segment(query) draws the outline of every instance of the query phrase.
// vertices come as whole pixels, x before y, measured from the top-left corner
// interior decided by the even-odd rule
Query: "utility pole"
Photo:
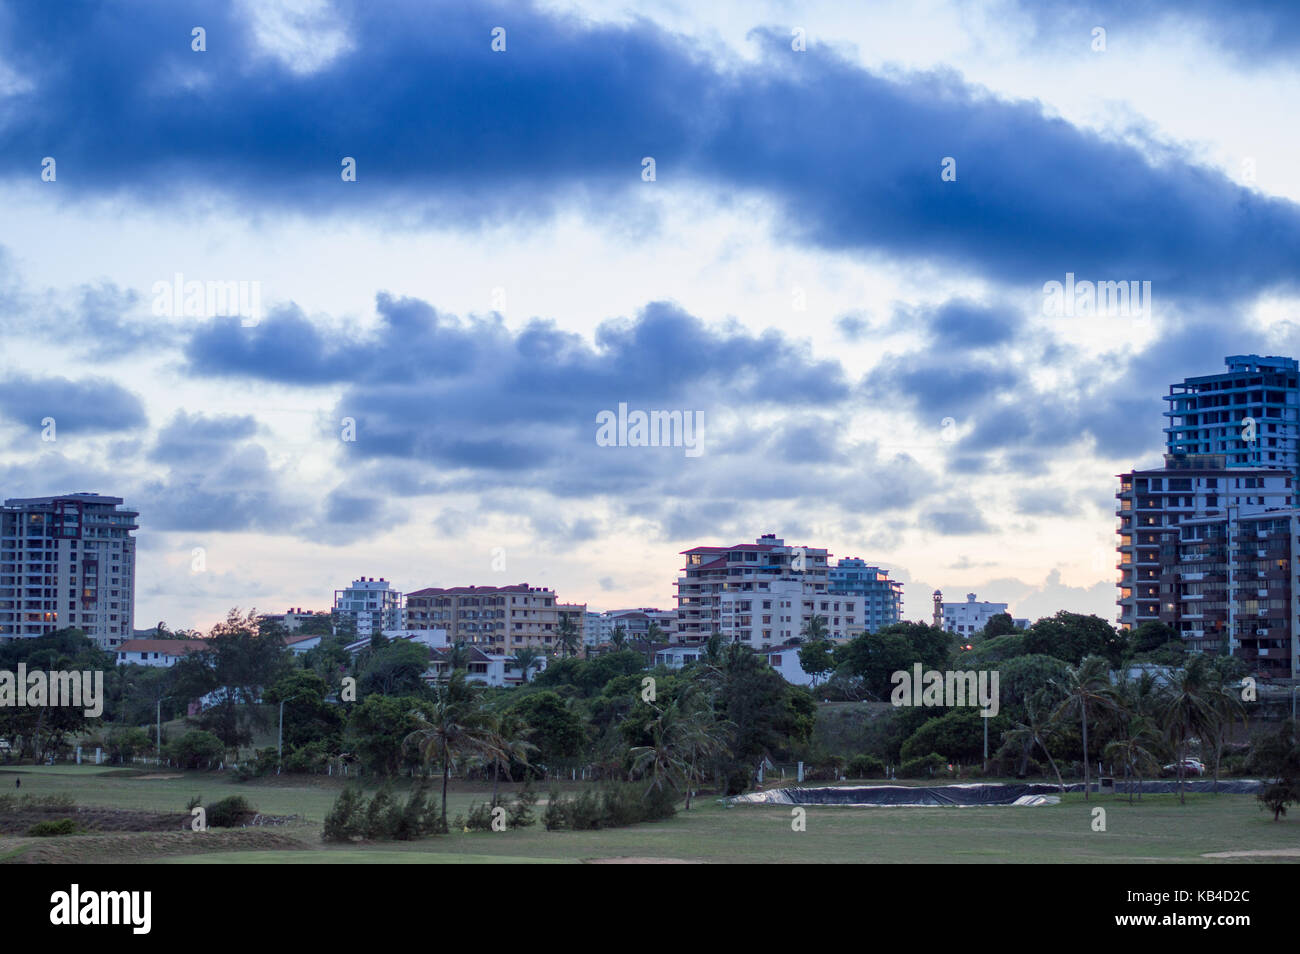
[[[161,696],[156,701],[156,755],[161,765]]]

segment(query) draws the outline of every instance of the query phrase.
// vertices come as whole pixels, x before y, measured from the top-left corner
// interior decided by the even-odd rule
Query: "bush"
[[[526,782],[523,787],[507,808],[507,826],[512,829],[532,826],[536,822],[533,810],[538,799],[537,793],[532,790],[530,783]]]
[[[80,829],[76,822],[69,817],[56,820],[42,821],[30,827],[26,833],[31,836],[44,837],[69,835],[76,834]]]
[[[362,828],[359,817],[364,807],[364,798],[354,786],[349,785],[342,790],[324,820],[322,840],[332,842],[347,842],[362,834]]]
[[[206,822],[209,827],[234,828],[238,826],[247,818],[256,812],[243,796],[234,795],[221,800],[208,807],[206,811]]]
[[[324,740],[315,740],[304,745],[297,746],[289,753],[285,755],[283,763],[283,771],[287,773],[313,773],[323,771],[333,756],[329,751],[329,747]]]
[[[946,769],[947,763],[943,756],[936,753],[930,753],[929,755],[915,758],[905,761],[900,766],[898,772],[899,777],[918,779],[929,778]]]
[[[491,806],[485,803],[475,803],[470,806],[469,812],[463,823],[462,828],[466,828],[471,831],[490,831],[492,826],[492,811]]]
[[[395,819],[392,836],[396,840],[410,840],[430,834],[441,832],[441,818],[438,810],[439,806],[430,790],[428,781],[421,777],[413,787]]]
[[[548,796],[547,804],[543,812],[542,821],[546,830],[551,831],[562,829],[567,826],[567,818],[564,801],[558,789],[553,788]]]
[[[207,769],[212,762],[218,762],[224,757],[225,747],[218,737],[209,732],[201,730],[192,730],[186,732],[177,739],[169,743],[166,748],[167,755],[182,769]]]
[[[364,836],[370,840],[392,840],[397,829],[401,810],[393,798],[390,784],[386,784],[373,795],[364,815]]]
[[[886,765],[881,759],[871,755],[860,754],[853,757],[848,764],[848,774],[850,778],[861,779],[884,778],[886,774]]]

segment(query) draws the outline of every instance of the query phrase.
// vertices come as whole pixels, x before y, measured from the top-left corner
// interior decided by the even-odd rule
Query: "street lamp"
[[[277,749],[277,775],[281,773],[282,767],[283,727],[284,706],[287,701],[292,701],[308,691],[304,689],[286,698],[281,699],[279,707],[279,727]]]

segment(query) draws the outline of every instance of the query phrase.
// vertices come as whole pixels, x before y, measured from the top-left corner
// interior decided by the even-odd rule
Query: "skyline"
[[[670,606],[682,549],[775,535],[886,567],[906,586],[905,617],[926,619],[931,590],[1001,602],[1031,619],[1063,609],[1115,619],[1115,475],[1160,463],[1165,389],[1186,377],[1221,372],[1226,354],[1300,354],[1294,321],[1300,225],[1294,14],[1257,5],[1244,18],[1209,0],[1180,8],[1180,19],[1103,2],[1046,18],[1031,4],[881,4],[871,10],[725,4],[700,12],[663,4],[635,18],[613,3],[470,4],[454,11],[295,0],[212,11],[194,3],[142,3],[130,11],[14,4],[0,14],[0,169],[9,210],[0,240],[0,325],[6,337],[0,386],[0,488],[6,498],[95,491],[140,508],[136,624],[206,629],[230,609],[328,608],[333,590],[364,574],[400,588],[529,582],[593,607]],[[623,406],[703,421],[700,447],[602,446],[599,419]],[[1102,317],[1058,308],[1051,284],[1134,282],[1145,313]],[[228,283],[253,314],[215,314],[206,295]],[[176,277],[205,286],[197,315],[175,300]]]

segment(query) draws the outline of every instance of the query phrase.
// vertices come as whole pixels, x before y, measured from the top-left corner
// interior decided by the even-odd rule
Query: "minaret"
[[[943,599],[941,590],[935,590],[933,594],[933,621],[932,625],[937,628],[943,628]]]

